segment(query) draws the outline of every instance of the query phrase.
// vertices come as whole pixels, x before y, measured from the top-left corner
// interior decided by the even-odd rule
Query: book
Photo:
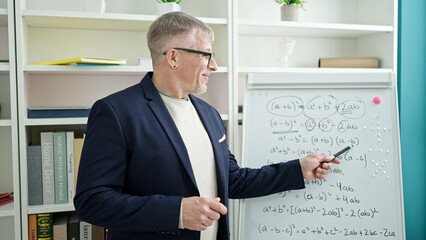
[[[31,240],[37,240],[37,215],[35,214],[31,214],[29,215],[28,216],[28,239]]]
[[[68,203],[68,189],[67,176],[68,178],[67,167],[66,136],[66,132],[54,132],[53,135],[54,145],[53,143],[54,161],[54,175],[55,197],[55,203],[57,204]]]
[[[10,193],[1,193],[0,195],[0,199],[4,199],[5,198],[10,197],[13,195]]]
[[[75,178],[74,171],[75,171],[74,166],[74,132],[66,132],[66,151],[67,155],[66,160],[67,158],[67,169],[68,197],[68,202],[72,203],[75,193],[74,182],[75,184],[74,176]]]
[[[74,212],[70,214],[68,221],[67,228],[68,228],[67,235],[68,235],[67,239],[70,240],[79,240],[80,238],[80,234],[79,232],[80,228],[79,219],[77,215]]]
[[[84,138],[75,138],[74,141],[74,190],[76,190],[78,173],[79,165],[82,151],[84,142]]]
[[[28,118],[61,118],[82,117],[88,117],[90,113],[90,108],[88,107],[35,107],[33,108],[28,108]]]
[[[4,65],[9,64],[9,60],[7,59],[0,59],[0,65],[6,64]]]
[[[357,58],[320,58],[319,61],[319,65],[317,65],[321,68],[378,68],[379,66],[379,59],[374,57],[361,57]]]
[[[43,62],[33,63],[33,65],[63,65],[81,63],[96,64],[117,65],[123,64],[127,64],[127,60],[125,59],[105,58],[99,57],[95,57],[83,56],[81,57],[73,58],[58,60]]]
[[[4,193],[0,194],[0,206],[1,206],[5,205],[14,201],[13,194],[11,193]]]
[[[55,214],[54,218],[53,227],[53,239],[56,240],[67,240],[67,228],[68,218],[68,214],[60,213],[62,214]]]
[[[47,213],[43,214],[37,214],[37,236],[38,240],[52,240],[53,238],[53,214],[51,213]]]
[[[104,240],[105,238],[105,228],[100,226],[92,225],[92,240]]]
[[[41,146],[27,146],[27,169],[28,191],[28,206],[38,205],[42,205],[43,203],[42,175],[42,155]]]
[[[43,180],[42,178],[43,188],[43,204],[55,204],[54,174],[53,151],[53,132],[41,132],[41,136],[42,158],[43,163],[42,164],[42,174]]]
[[[92,240],[92,226],[91,224],[84,221],[80,221],[80,240]]]

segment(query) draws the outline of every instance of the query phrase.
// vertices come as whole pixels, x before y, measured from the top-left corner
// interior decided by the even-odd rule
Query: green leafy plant
[[[183,0],[156,0],[160,3],[175,2],[178,4]]]
[[[283,5],[290,5],[294,4],[295,5],[299,5],[303,10],[303,4],[306,2],[303,0],[275,0],[278,4]]]

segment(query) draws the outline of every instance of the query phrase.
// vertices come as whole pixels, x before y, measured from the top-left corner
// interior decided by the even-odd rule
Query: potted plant
[[[304,8],[303,4],[306,2],[303,0],[275,0],[277,3],[281,5],[281,20],[284,21],[296,21],[298,20],[298,16],[299,8],[305,9]]]
[[[180,11],[180,7],[179,3],[183,0],[157,0],[158,4],[157,7],[159,16],[160,15],[174,11]]]

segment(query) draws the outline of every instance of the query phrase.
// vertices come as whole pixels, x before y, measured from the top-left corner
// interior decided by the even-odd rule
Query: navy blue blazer
[[[181,201],[183,197],[199,196],[199,193],[186,148],[177,128],[162,99],[151,80],[152,72],[146,75],[140,83],[97,101],[93,106],[88,120],[87,129],[79,169],[76,195],[74,199],[75,208],[80,219],[96,225],[109,228],[108,239],[192,239],[199,239],[200,232],[178,228]],[[248,198],[262,196],[287,190],[304,188],[303,178],[298,160],[266,166],[259,169],[240,168],[228,148],[227,141],[220,141],[226,134],[222,119],[215,109],[200,99],[190,95],[191,100],[196,109],[212,143],[216,165],[218,193],[222,203],[228,207],[228,198]],[[218,239],[230,239],[228,214],[219,219]]]

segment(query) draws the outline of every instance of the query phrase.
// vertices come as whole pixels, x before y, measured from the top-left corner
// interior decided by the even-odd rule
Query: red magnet
[[[373,102],[376,104],[380,104],[381,102],[381,98],[379,97],[374,97]]]

